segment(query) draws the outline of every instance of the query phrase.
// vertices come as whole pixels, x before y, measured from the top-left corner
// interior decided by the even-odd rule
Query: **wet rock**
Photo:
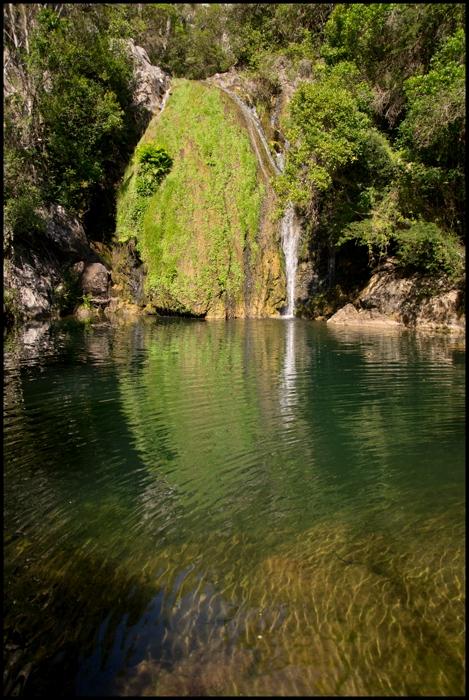
[[[115,245],[112,251],[111,266],[112,264],[112,296],[131,303],[143,306],[149,302],[144,290],[145,268],[139,256],[136,246],[135,240],[131,239],[125,243]]]
[[[310,260],[299,262],[297,270],[295,285],[295,300],[306,302],[310,294],[311,287],[317,287],[318,283],[318,276],[315,271],[313,262]]]

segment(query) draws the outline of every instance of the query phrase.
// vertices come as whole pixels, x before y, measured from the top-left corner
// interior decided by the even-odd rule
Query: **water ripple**
[[[213,322],[160,320],[120,326],[34,325],[6,347],[4,383],[6,693],[48,693],[56,682],[69,694],[243,695],[354,695],[457,694],[463,691],[464,627],[464,366],[459,339],[406,332],[380,333],[370,330],[330,329],[323,324],[292,320]]]

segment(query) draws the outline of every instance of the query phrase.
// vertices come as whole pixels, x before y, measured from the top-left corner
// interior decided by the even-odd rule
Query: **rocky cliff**
[[[259,99],[261,88],[254,80],[233,70],[202,82],[171,80],[160,68],[151,65],[145,50],[129,42],[135,69],[134,109],[138,115],[142,137],[139,145],[154,145],[165,149],[172,159],[172,168],[150,197],[140,197],[136,189],[139,167],[136,154],[129,164],[119,190],[117,208],[117,240],[108,246],[89,242],[81,221],[56,204],[41,212],[46,223],[44,236],[18,246],[4,261],[4,309],[8,320],[54,317],[76,310],[83,317],[99,312],[186,314],[210,318],[278,316],[285,304],[285,267],[280,238],[280,216],[272,182],[282,167],[287,147],[280,123],[296,85],[279,63],[277,89],[267,98]],[[390,325],[464,331],[465,323],[462,292],[441,280],[430,281],[421,275],[404,276],[390,261],[359,287],[359,279],[340,293],[329,311],[319,311],[332,324]],[[311,218],[302,229],[295,295],[303,316],[318,317],[316,299],[331,286],[331,264],[320,266],[312,253],[315,223]],[[307,64],[298,80],[309,76]]]

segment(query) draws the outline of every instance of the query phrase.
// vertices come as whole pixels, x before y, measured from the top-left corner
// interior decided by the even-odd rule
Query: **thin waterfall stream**
[[[301,230],[300,224],[293,204],[288,202],[280,224],[280,234],[285,261],[286,287],[287,303],[282,318],[294,318],[296,276],[298,264],[298,247]],[[257,136],[262,147],[271,171],[276,176],[282,174],[285,163],[285,153],[277,154],[277,163],[271,154],[265,134],[255,108],[244,103],[239,96],[225,87],[216,85],[238,105],[246,119],[251,140],[263,174],[268,182],[270,178],[266,170],[266,166],[253,130]]]
[[[295,299],[295,291],[296,275],[298,264],[298,246],[300,235],[300,228],[298,219],[293,204],[289,203],[283,216],[281,223],[281,237],[283,250],[285,258],[287,297],[287,305],[283,315],[286,319],[294,317]]]

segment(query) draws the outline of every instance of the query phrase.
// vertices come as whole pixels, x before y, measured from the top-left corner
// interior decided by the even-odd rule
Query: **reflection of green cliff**
[[[264,187],[259,181],[256,161],[247,132],[233,103],[218,89],[185,80],[175,80],[170,97],[164,111],[151,122],[141,142],[163,148],[173,160],[171,170],[151,196],[139,196],[136,186],[138,165],[136,154],[129,165],[119,192],[117,214],[117,231],[120,241],[136,234],[142,257],[148,268],[147,284],[157,305],[170,309],[214,316],[245,315],[245,289],[250,273],[258,267],[258,236]]]
[[[195,323],[176,324],[154,328],[149,341],[147,360],[136,376],[131,372],[121,376],[122,404],[135,435],[137,449],[149,468],[156,474],[165,475],[168,481],[179,490],[184,505],[189,508],[216,507],[218,501],[233,495],[233,482],[239,479],[244,466],[243,462],[255,453],[255,444],[259,438],[260,410],[255,383],[245,375],[245,360],[242,333],[227,334],[224,325]]]

